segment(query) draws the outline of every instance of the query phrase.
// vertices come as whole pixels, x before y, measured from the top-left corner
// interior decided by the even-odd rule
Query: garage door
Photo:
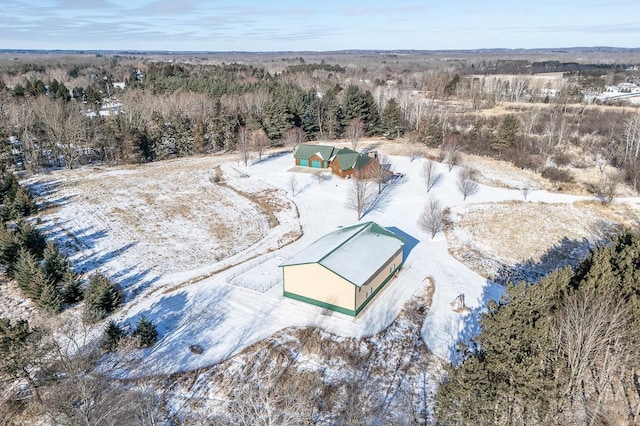
[[[300,166],[303,166],[308,167],[309,165],[308,159],[300,159]]]
[[[312,167],[315,168],[321,168],[321,161],[312,160]]]

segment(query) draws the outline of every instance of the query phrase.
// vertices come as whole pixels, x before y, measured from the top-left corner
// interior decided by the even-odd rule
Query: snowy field
[[[51,206],[43,216],[42,229],[68,249],[78,270],[101,270],[123,284],[128,291],[128,301],[115,319],[134,325],[143,314],[157,323],[160,339],[156,345],[142,352],[143,374],[165,374],[207,366],[223,360],[278,331],[292,326],[315,326],[343,337],[369,336],[384,330],[396,317],[409,298],[431,278],[436,285],[432,305],[423,324],[422,335],[427,346],[439,357],[452,359],[457,341],[478,332],[477,318],[489,299],[499,298],[502,289],[452,256],[442,232],[433,239],[416,226],[427,196],[421,161],[399,156],[389,156],[393,171],[404,174],[401,180],[387,187],[373,208],[361,219],[401,230],[419,241],[410,253],[401,272],[356,319],[283,297],[278,265],[326,233],[358,222],[354,211],[346,203],[351,182],[329,174],[321,182],[310,173],[295,173],[300,191],[292,196],[289,182],[293,161],[292,153],[273,157],[245,167],[230,157],[211,157],[161,162],[132,168],[61,171],[26,182]],[[430,193],[455,213],[457,223],[463,223],[465,215],[472,210],[484,210],[483,220],[491,221],[491,205],[500,205],[499,214],[504,215],[510,202],[524,200],[517,181],[512,188],[480,185],[478,192],[464,200],[456,185],[458,169],[449,172],[445,165],[437,165],[440,179]],[[527,196],[527,204],[543,203],[567,206],[592,198],[531,190]],[[455,231],[460,250],[473,242],[490,247],[483,233]],[[450,304],[462,293],[468,310],[462,314],[453,311]],[[188,346],[198,344],[204,349],[203,354],[193,354]],[[222,172],[224,183],[213,182],[217,166]],[[638,199],[624,200],[635,208]]]

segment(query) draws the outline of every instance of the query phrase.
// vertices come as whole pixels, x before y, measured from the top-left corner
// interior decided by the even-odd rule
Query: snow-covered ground
[[[248,346],[284,328],[295,326],[315,326],[341,336],[352,337],[370,336],[383,330],[393,321],[409,298],[431,278],[436,285],[432,305],[423,324],[422,335],[427,346],[443,359],[452,359],[457,341],[478,331],[477,319],[487,302],[500,296],[502,288],[474,272],[450,254],[444,236],[440,233],[433,239],[418,227],[417,220],[427,198],[421,161],[399,156],[389,156],[393,171],[403,174],[403,178],[387,187],[377,202],[360,221],[374,221],[385,227],[395,227],[419,241],[410,253],[400,273],[357,318],[327,312],[320,308],[297,301],[283,298],[277,265],[325,234],[339,227],[357,223],[356,212],[346,206],[351,182],[329,174],[322,182],[309,173],[292,172],[293,156],[287,153],[245,167],[232,160],[206,160],[221,163],[226,184],[222,187],[211,183],[212,163],[203,168],[190,166],[189,159],[177,164],[184,183],[159,193],[140,189],[135,198],[152,197],[146,204],[134,203],[132,194],[118,192],[116,180],[109,184],[113,193],[92,209],[83,200],[84,194],[68,181],[80,182],[92,173],[59,172],[48,176],[49,188],[41,181],[31,182],[47,201],[62,200],[58,209],[45,216],[44,228],[48,233],[77,242],[81,250],[75,259],[94,259],[84,267],[98,267],[115,278],[144,281],[145,285],[129,283],[136,290],[115,319],[134,325],[143,314],[156,323],[160,334],[158,343],[141,354],[144,374],[164,374],[211,365],[232,356]],[[446,166],[438,164],[440,179],[429,195],[455,210],[465,205],[491,203],[523,199],[521,190],[480,185],[478,192],[464,200],[456,185],[458,169],[449,172]],[[278,225],[270,228],[264,215],[241,194],[262,192],[266,190],[281,208],[276,213]],[[210,215],[233,228],[237,247],[219,246],[201,215]],[[528,202],[566,203],[589,198],[534,190],[527,195]],[[124,173],[130,182],[163,165],[150,164],[133,170],[100,172],[95,179],[116,179]],[[155,204],[179,196],[185,197],[181,203],[187,210],[154,212]],[[463,293],[468,312],[455,313],[450,304]],[[299,191],[293,197],[290,192],[290,175],[296,175]],[[202,354],[193,354],[188,346],[198,344],[204,349]],[[138,228],[150,228],[157,239],[150,238]],[[297,241],[279,248],[297,237],[300,225],[304,233]],[[149,189],[158,184],[149,179],[145,185]],[[223,249],[225,256],[211,253]]]

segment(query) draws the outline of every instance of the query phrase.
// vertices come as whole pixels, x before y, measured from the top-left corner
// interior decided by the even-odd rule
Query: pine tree
[[[47,244],[43,254],[44,261],[43,268],[46,278],[53,283],[60,283],[63,279],[65,274],[70,268],[69,262],[66,256],[61,253],[57,245],[50,241]]]
[[[29,251],[23,248],[19,252],[17,261],[16,261],[13,275],[18,285],[27,297],[33,300],[38,300],[41,292],[41,286],[44,282],[42,272],[35,256]]]
[[[58,287],[51,282],[45,279],[43,274],[40,270],[35,280],[41,280],[40,293],[38,298],[36,301],[37,306],[44,311],[51,314],[60,313],[62,304]]]
[[[121,304],[122,300],[119,287],[102,274],[98,273],[93,275],[90,279],[84,296],[85,300],[85,306],[84,317],[85,321],[90,323],[98,321],[115,310]]]
[[[158,334],[156,326],[151,320],[149,320],[143,315],[140,319],[134,332],[134,336],[136,337],[139,347],[142,348],[153,346],[157,342]]]
[[[443,141],[443,127],[441,122],[438,116],[434,115],[430,121],[427,128],[426,133],[426,144],[431,147],[437,147],[441,145]]]
[[[33,254],[38,259],[42,259],[44,251],[46,247],[46,239],[39,230],[35,228],[28,222],[22,221],[18,223],[16,235],[21,245]]]
[[[9,211],[10,211],[11,218],[19,218],[31,216],[37,212],[37,206],[31,194],[23,187],[19,186],[15,194],[15,197],[11,203]]]
[[[69,268],[64,274],[61,284],[60,292],[63,303],[68,304],[73,304],[83,300],[84,294],[82,286],[75,273]]]
[[[7,267],[10,275],[12,275],[14,270],[14,265],[18,258],[21,245],[15,233],[10,230],[3,225],[0,228],[0,263]]]
[[[104,335],[101,344],[102,349],[108,352],[114,351],[117,347],[120,341],[124,335],[123,329],[114,321],[110,320],[105,328]]]
[[[520,125],[518,120],[513,114],[505,116],[495,132],[491,148],[498,151],[500,153],[514,146],[517,142],[519,135],[519,129]]]
[[[400,107],[398,103],[395,98],[392,98],[387,101],[387,103],[381,115],[381,130],[385,133],[394,138],[400,134],[401,118],[401,112]]]

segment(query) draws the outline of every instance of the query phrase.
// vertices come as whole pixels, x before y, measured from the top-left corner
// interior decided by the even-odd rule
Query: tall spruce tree
[[[400,106],[395,98],[390,98],[387,102],[382,112],[381,117],[381,130],[390,137],[394,138],[402,133],[401,124],[401,119],[402,119]]]
[[[19,252],[17,260],[15,264],[13,275],[18,285],[25,295],[34,301],[38,301],[44,280],[44,275],[36,258],[31,252],[23,248]]]
[[[57,245],[53,242],[49,240],[43,253],[43,268],[46,278],[53,283],[60,283],[63,279],[65,274],[70,268],[69,262],[66,256],[62,253],[60,251]]]

